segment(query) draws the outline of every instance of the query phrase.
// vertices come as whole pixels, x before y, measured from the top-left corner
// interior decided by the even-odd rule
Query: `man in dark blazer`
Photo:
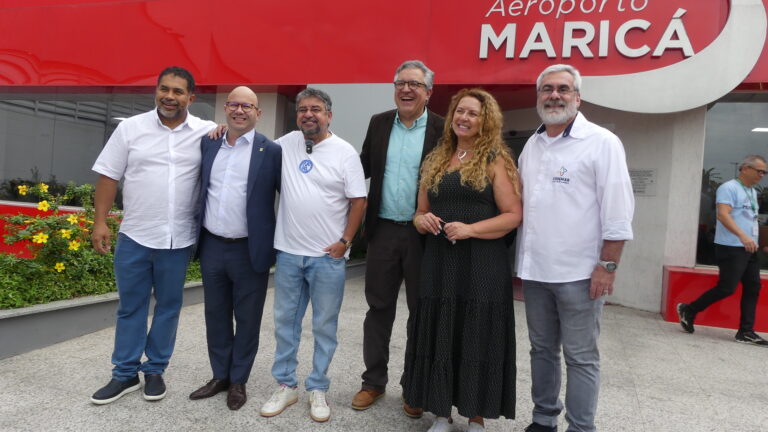
[[[261,113],[256,94],[246,87],[238,87],[229,94],[225,105],[227,132],[219,139],[203,138],[201,143],[202,157],[201,191],[199,200],[200,230],[198,250],[204,287],[206,332],[209,357],[214,379],[189,395],[194,400],[210,397],[227,389],[227,405],[232,410],[238,410],[247,400],[245,387],[258,349],[260,327],[270,268],[275,262],[273,243],[275,224],[274,206],[276,193],[280,188],[282,155],[280,147],[254,130]],[[233,326],[233,315],[237,330]]]
[[[410,60],[400,65],[396,71],[394,80],[395,92],[394,97],[397,109],[374,115],[371,119],[360,156],[366,177],[371,179],[365,222],[365,232],[368,242],[365,294],[369,308],[364,323],[363,355],[366,369],[362,376],[362,389],[353,397],[352,408],[364,411],[384,394],[388,380],[389,344],[396,311],[397,300],[401,283],[405,280],[407,301],[409,312],[415,311],[418,295],[418,285],[423,244],[422,239],[412,224],[417,198],[419,173],[422,161],[435,146],[442,134],[445,119],[425,108],[432,93],[434,73],[419,60]],[[416,419],[422,415],[421,409],[404,405],[405,414]]]

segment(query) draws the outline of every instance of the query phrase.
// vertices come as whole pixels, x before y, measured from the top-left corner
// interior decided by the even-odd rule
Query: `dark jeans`
[[[405,280],[406,296],[409,314],[415,310],[418,300],[419,277],[423,245],[422,239],[412,224],[399,225],[379,219],[374,235],[369,239],[365,280],[365,295],[369,308],[364,323],[363,355],[366,369],[362,376],[362,387],[384,392],[388,379],[389,345],[396,312],[397,300],[401,283]],[[401,341],[404,346],[407,341]]]
[[[734,247],[715,244],[715,253],[717,264],[719,268],[719,280],[716,286],[704,293],[696,300],[689,305],[695,313],[701,312],[714,303],[731,295],[735,292],[740,281],[742,285],[740,331],[752,331],[754,325],[756,308],[761,285],[757,253],[749,253],[742,247]]]
[[[255,272],[251,264],[249,248],[247,239],[237,242],[225,242],[204,231],[199,248],[201,269],[204,288],[206,334],[209,357],[214,379],[227,379],[236,384],[247,384],[258,349],[261,322],[269,276],[269,272]]]

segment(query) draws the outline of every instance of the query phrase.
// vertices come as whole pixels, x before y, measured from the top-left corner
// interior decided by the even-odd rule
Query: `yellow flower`
[[[35,243],[42,244],[46,243],[49,236],[46,234],[42,232],[38,232],[37,234],[32,237],[33,242]]]
[[[69,229],[60,229],[60,234],[62,238],[70,238],[71,234],[71,230]]]
[[[78,223],[78,218],[75,214],[71,214],[66,220],[72,225],[74,225]]]
[[[23,196],[27,194],[28,190],[28,186],[24,185],[20,185],[16,188],[18,188],[18,193]]]
[[[48,210],[50,207],[49,203],[45,200],[38,202],[38,210],[44,211],[48,211]]]
[[[40,183],[39,186],[40,191],[47,193],[48,191],[49,186],[48,185],[44,183]]]
[[[80,246],[80,242],[76,240],[73,240],[69,242],[69,246],[68,249],[71,250],[76,251],[78,250]]]
[[[57,262],[54,267],[54,268],[57,272],[61,272],[65,269],[65,265],[63,263],[59,262]]]

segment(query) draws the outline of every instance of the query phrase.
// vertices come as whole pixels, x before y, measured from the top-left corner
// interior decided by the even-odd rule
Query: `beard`
[[[551,101],[541,102],[537,103],[537,112],[542,121],[545,125],[560,125],[569,123],[577,115],[578,109],[576,102],[572,101],[568,103],[562,99]],[[553,108],[561,108],[563,109],[548,112],[547,110]]]
[[[321,128],[318,122],[313,124],[302,124],[300,128],[305,138],[311,138],[319,136],[321,132]]]
[[[179,109],[178,108],[178,104],[176,105],[177,109],[175,110],[167,110],[160,105],[157,106],[157,110],[160,115],[165,118],[169,119],[173,119],[177,118],[182,115],[183,110]]]

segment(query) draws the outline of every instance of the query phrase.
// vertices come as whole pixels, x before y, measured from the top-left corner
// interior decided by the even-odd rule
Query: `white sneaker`
[[[437,417],[431,427],[427,432],[448,432],[452,429],[451,427],[452,419],[447,418],[443,417]]]
[[[310,404],[310,415],[313,420],[317,422],[324,422],[330,419],[330,409],[326,401],[326,392],[319,390],[314,390],[310,392],[309,400]]]
[[[478,424],[480,423],[474,422],[469,422],[469,426],[467,430],[467,432],[485,432],[486,430],[483,425]]]
[[[261,407],[260,412],[261,416],[268,417],[276,416],[284,411],[288,406],[295,404],[298,400],[298,390],[296,387],[292,388],[285,385],[281,384],[268,401]]]

